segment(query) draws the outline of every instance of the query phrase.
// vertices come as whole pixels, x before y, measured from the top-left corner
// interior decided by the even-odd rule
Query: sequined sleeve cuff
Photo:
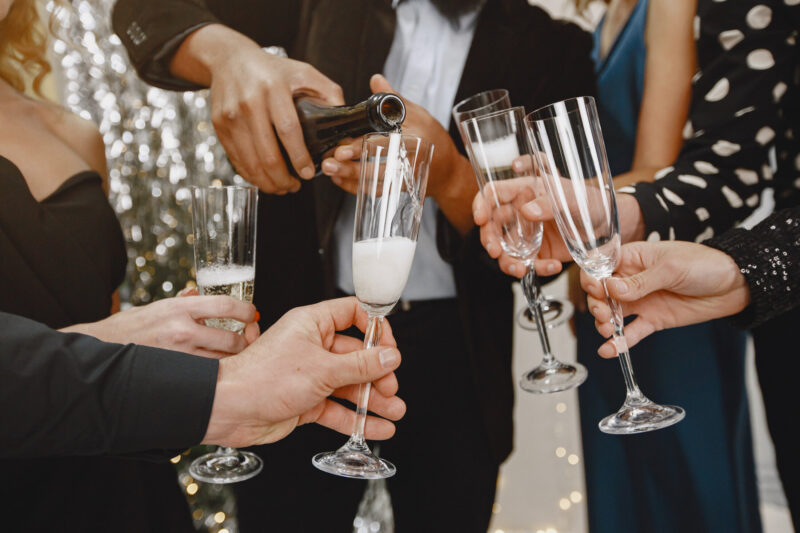
[[[745,276],[750,289],[751,305],[741,313],[732,319],[737,326],[750,329],[792,309],[800,303],[800,208],[794,208],[776,212],[751,230],[739,228],[727,232],[706,242],[709,246],[719,249],[733,258]]]

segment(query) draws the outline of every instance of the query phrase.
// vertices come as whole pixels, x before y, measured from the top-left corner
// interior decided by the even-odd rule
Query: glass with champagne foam
[[[247,185],[192,188],[192,212],[196,278],[200,295],[224,295],[252,303],[254,290],[256,238],[257,188]],[[195,460],[190,467],[189,472],[195,479],[210,483],[232,483],[248,479],[259,473],[263,467],[263,462],[253,453],[240,451],[232,448],[220,447],[215,452],[204,455]],[[213,317],[204,319],[207,326],[241,334],[246,326],[241,322],[227,317]]]
[[[410,273],[422,216],[428,174],[433,154],[433,144],[415,136],[394,132],[389,134],[377,133],[368,135],[363,139],[354,227],[352,257],[355,294],[368,316],[363,348],[368,349],[380,344],[383,317],[390,311],[401,297]],[[360,479],[376,479],[390,477],[396,473],[394,465],[372,453],[365,439],[365,429],[371,385],[367,383],[360,386],[357,395],[356,420],[349,440],[340,449],[315,455],[311,462],[319,469],[338,476]]]
[[[201,295],[226,295],[252,304],[253,299],[255,270],[253,267],[233,265],[225,265],[223,266],[212,266],[199,269],[196,276],[199,291]],[[245,324],[235,319],[223,318],[211,318],[204,320],[207,326],[239,333],[243,331]]]

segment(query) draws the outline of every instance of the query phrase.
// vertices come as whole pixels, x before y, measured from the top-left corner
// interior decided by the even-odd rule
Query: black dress
[[[101,319],[109,315],[114,290],[123,281],[126,265],[126,251],[121,229],[102,189],[100,176],[92,171],[81,172],[69,178],[52,194],[39,203],[33,198],[21,172],[10,160],[0,157],[0,310],[33,319],[54,328]],[[4,506],[3,531],[153,532],[193,531],[185,500],[179,490],[174,469],[167,464],[108,457],[71,457],[42,460],[6,460],[0,462],[0,500]]]

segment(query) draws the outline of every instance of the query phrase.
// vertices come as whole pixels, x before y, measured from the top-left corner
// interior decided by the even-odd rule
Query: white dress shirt
[[[396,7],[397,23],[392,45],[384,67],[384,75],[395,90],[405,98],[425,108],[446,130],[449,126],[452,107],[474,33],[478,11],[464,15],[455,21],[448,20],[427,0],[406,0]],[[432,198],[426,198],[416,250],[408,281],[402,296],[403,300],[421,300],[456,297],[456,290],[452,267],[440,257],[436,243],[436,216],[438,207]],[[334,229],[334,265],[337,284],[340,289],[350,294],[355,293],[352,278],[352,244],[356,196],[347,195]],[[430,174],[429,180],[438,178]]]

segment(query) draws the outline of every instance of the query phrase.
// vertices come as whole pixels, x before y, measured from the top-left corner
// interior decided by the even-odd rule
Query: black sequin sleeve
[[[718,249],[732,257],[745,276],[750,289],[751,305],[733,319],[742,328],[751,328],[788,311],[800,304],[800,207],[795,207],[774,213],[751,230],[739,228],[727,232],[704,243]]]

